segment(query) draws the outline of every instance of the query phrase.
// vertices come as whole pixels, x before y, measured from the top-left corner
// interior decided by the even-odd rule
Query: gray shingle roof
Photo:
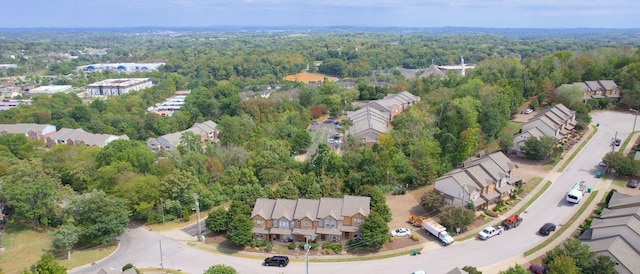
[[[640,206],[640,195],[630,196],[632,195],[623,194],[618,192],[614,192],[612,196],[608,205],[609,210],[610,209],[615,209],[629,207],[635,207]]]
[[[343,199],[335,198],[322,197],[320,200],[319,208],[317,216],[320,220],[326,218],[330,216],[338,220],[342,220],[342,213]]]
[[[611,257],[614,262],[618,262],[615,268],[617,273],[632,273],[640,268],[640,253],[629,243],[623,238],[619,236],[612,237],[584,242],[589,246],[589,250],[598,256],[605,255]],[[620,269],[621,266],[625,269]]]
[[[261,198],[257,199],[252,212],[251,214],[251,218],[258,216],[262,217],[264,219],[270,219],[272,215],[273,211],[276,201],[272,199],[264,199]]]
[[[275,204],[271,218],[272,219],[277,219],[284,218],[287,220],[292,221],[294,218],[294,213],[296,208],[297,200],[283,199],[277,199]]]
[[[316,220],[318,210],[319,206],[319,200],[302,199],[298,199],[298,200],[295,211],[294,218],[295,219],[299,220],[304,218],[308,218],[312,220]]]
[[[359,213],[365,216],[368,216],[370,207],[370,203],[371,197],[345,195],[343,199],[342,212],[342,216],[353,216]]]

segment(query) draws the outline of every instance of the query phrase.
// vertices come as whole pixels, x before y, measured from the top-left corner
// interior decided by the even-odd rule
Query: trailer
[[[519,215],[516,214],[509,217],[502,222],[502,227],[506,230],[518,227],[523,220]]]

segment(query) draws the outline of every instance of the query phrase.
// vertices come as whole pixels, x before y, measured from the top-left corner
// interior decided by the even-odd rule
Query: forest
[[[588,113],[595,108],[637,108],[640,104],[640,54],[638,37],[634,34],[580,32],[573,36],[553,33],[513,35],[476,31],[427,32],[319,31],[290,30],[281,32],[253,31],[234,32],[189,30],[167,31],[142,30],[64,31],[57,32],[0,32],[0,63],[17,63],[19,68],[0,71],[0,77],[21,76],[15,84],[22,87],[53,84],[65,84],[80,88],[99,80],[121,77],[150,77],[156,85],[149,89],[87,103],[75,93],[34,96],[32,104],[0,112],[0,124],[27,123],[51,124],[59,128],[80,128],[92,133],[125,134],[132,139],[113,141],[103,148],[59,145],[50,149],[21,135],[0,135],[0,198],[15,210],[14,218],[32,223],[34,227],[75,225],[84,227],[83,238],[85,242],[104,242],[102,235],[116,236],[129,218],[154,223],[188,217],[194,205],[193,194],[199,194],[202,211],[232,200],[252,206],[257,198],[300,198],[338,197],[348,194],[372,196],[373,209],[388,221],[390,214],[380,197],[400,187],[418,187],[428,184],[495,142],[507,143],[514,137],[503,133],[511,116],[524,106],[536,109],[560,102],[578,113],[579,128],[590,122]],[[352,137],[346,137],[341,155],[336,154],[325,144],[320,144],[308,161],[297,162],[290,155],[291,151],[307,149],[310,144],[307,127],[318,116],[313,110],[320,110],[322,115],[339,116],[344,108],[354,110],[350,102],[372,100],[399,91],[408,91],[423,98],[418,104],[394,118],[390,132],[380,136],[376,145],[365,147]],[[206,120],[216,122],[221,133],[219,145],[200,145],[192,135],[184,134],[178,151],[153,152],[145,145],[148,138],[179,131]],[[614,80],[621,89],[623,98],[616,103],[602,98],[586,101],[573,91],[555,92],[561,84],[602,79]],[[110,71],[89,73],[74,70],[75,66],[109,62],[165,62],[158,71],[119,74]],[[314,72],[318,62],[320,72],[357,83],[357,89],[347,89],[330,82],[315,86],[281,80],[285,76],[308,68]],[[461,56],[474,67],[464,76],[451,72],[444,77],[416,77],[403,75],[399,69],[417,69],[416,76],[431,64],[456,65]],[[170,117],[161,117],[145,110],[179,90],[191,90],[184,107]],[[116,230],[92,225],[92,218],[77,211],[85,203],[92,203],[101,210],[111,210],[106,216],[122,227]],[[248,90],[264,90],[268,86],[282,87],[272,97],[243,100],[238,93]],[[62,209],[59,202],[70,199],[73,206]],[[93,49],[105,50],[103,55],[86,54]],[[374,81],[389,83],[386,87],[373,86]],[[70,60],[61,53],[79,57]],[[388,69],[390,74],[373,74]]]

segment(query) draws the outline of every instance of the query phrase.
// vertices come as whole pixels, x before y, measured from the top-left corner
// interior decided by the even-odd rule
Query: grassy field
[[[46,231],[38,232],[34,231],[28,226],[20,224],[10,224],[6,229],[2,245],[5,249],[5,253],[0,256],[0,266],[4,271],[6,273],[17,273],[33,264],[39,259],[42,254],[51,249],[51,242],[48,234]]]
[[[4,239],[2,245],[6,249],[0,258],[0,268],[4,270],[4,273],[17,273],[35,263],[46,252],[52,252],[52,247],[50,238],[47,231],[33,231],[30,226],[19,224],[12,224],[7,227]],[[103,258],[109,255],[116,249],[117,245],[113,244],[94,248],[72,251],[72,260],[66,260],[66,254],[55,254],[61,264],[69,269],[94,262]]]

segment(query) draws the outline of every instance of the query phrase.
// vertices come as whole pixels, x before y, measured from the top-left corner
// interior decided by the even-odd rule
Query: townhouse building
[[[303,241],[307,238],[311,241],[331,241],[336,242],[351,239],[360,234],[360,225],[369,214],[370,210],[370,197],[346,195],[342,198],[334,198],[324,197],[318,200],[308,199],[257,199],[251,215],[253,226],[252,231],[255,239],[262,239],[274,241]]]

